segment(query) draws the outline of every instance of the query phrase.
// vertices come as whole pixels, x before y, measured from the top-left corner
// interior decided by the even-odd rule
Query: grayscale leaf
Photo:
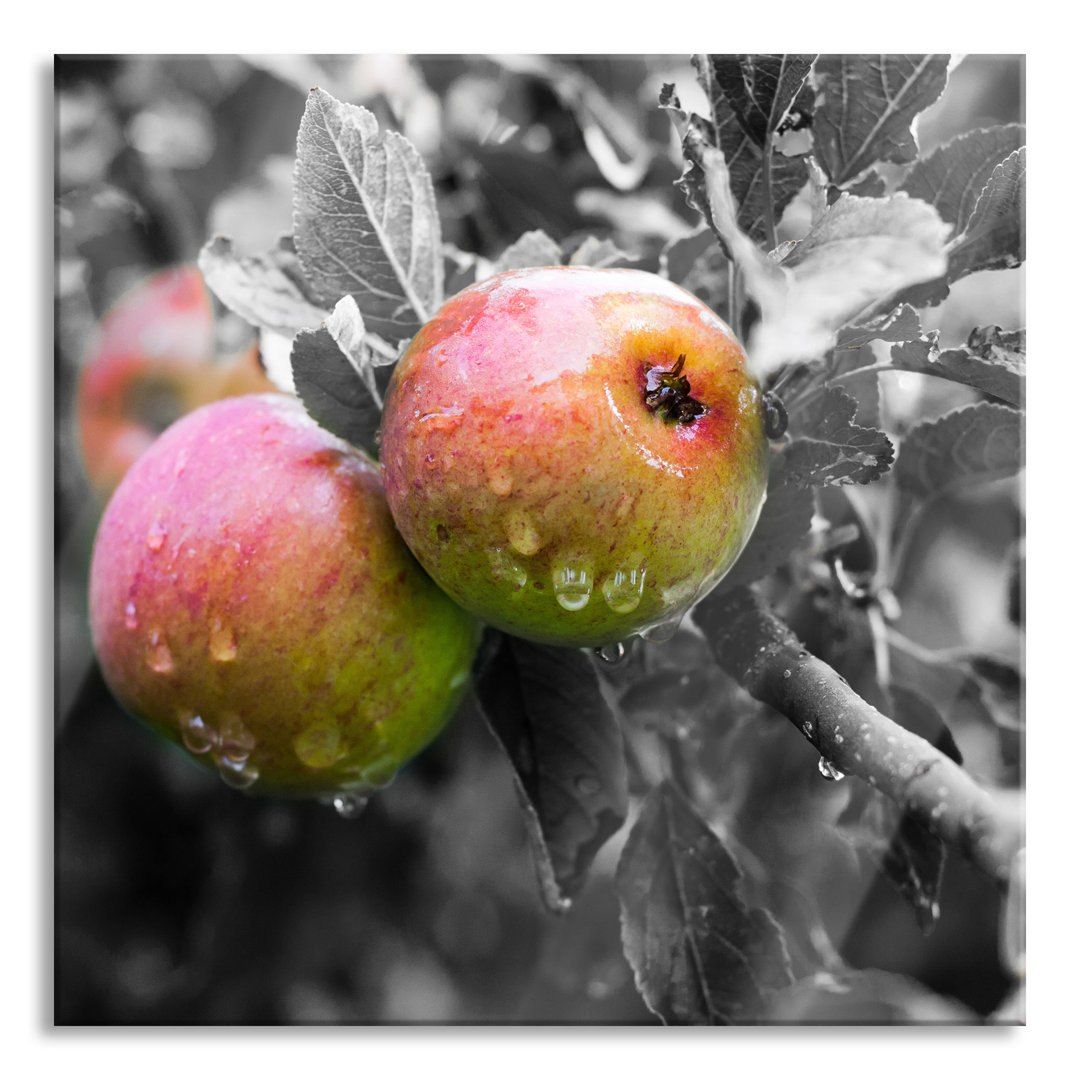
[[[443,300],[443,272],[440,224],[430,175],[415,148],[399,133],[381,131],[373,114],[365,108],[341,102],[318,88],[311,91],[299,129],[294,184],[294,225],[296,246],[306,277],[318,297],[329,306],[345,295],[353,295],[370,330],[390,340],[408,338],[432,316]]]

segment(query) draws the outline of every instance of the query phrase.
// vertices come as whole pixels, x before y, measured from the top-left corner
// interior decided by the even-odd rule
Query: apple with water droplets
[[[361,796],[384,784],[443,729],[465,690],[479,636],[479,623],[450,600],[423,571],[395,531],[376,462],[318,426],[293,396],[269,394],[234,397],[196,409],[166,430],[130,468],[106,507],[95,541],[90,572],[90,619],[93,642],[107,683],[122,706],[237,787],[290,796]]]
[[[170,423],[198,406],[230,396],[276,390],[261,368],[255,345],[231,355],[216,356],[214,315],[202,275],[194,265],[183,265],[155,273],[130,289],[107,312],[83,359],[76,395],[76,420],[83,463],[92,486],[107,498],[132,463]]]
[[[747,369],[745,353],[727,325],[693,295],[657,275],[638,270],[549,267],[504,272],[458,293],[413,337],[389,385],[380,436],[380,458],[388,501],[401,534],[427,571],[456,602],[497,628],[540,643],[601,647],[637,634],[659,641],[673,632],[683,614],[719,582],[738,557],[756,524],[765,495],[769,456],[761,389]]]

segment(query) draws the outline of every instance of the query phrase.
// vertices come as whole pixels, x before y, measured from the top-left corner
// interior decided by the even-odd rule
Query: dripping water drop
[[[829,781],[838,781],[844,779],[845,775],[823,756],[819,759],[818,766],[819,772],[823,778]]]

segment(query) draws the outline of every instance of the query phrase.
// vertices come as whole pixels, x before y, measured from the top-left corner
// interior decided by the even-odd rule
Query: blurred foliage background
[[[433,175],[445,239],[466,259],[495,258],[525,231],[542,228],[569,252],[588,235],[610,239],[644,269],[656,270],[662,245],[700,224],[674,184],[682,169],[677,139],[656,100],[663,83],[676,82],[686,108],[704,111],[688,56],[380,56],[57,57],[55,68],[56,171],[55,416],[56,456],[55,1022],[62,1024],[459,1023],[653,1023],[622,954],[612,878],[623,832],[602,849],[583,895],[566,917],[554,918],[542,907],[507,761],[475,711],[466,706],[453,725],[354,821],[316,804],[249,798],[223,786],[120,713],[93,662],[86,624],[86,572],[101,500],[87,485],[73,416],[78,375],[103,314],[127,289],[157,269],[193,262],[204,241],[221,232],[245,252],[263,251],[290,228],[291,171],[297,130],[309,86],[365,106],[417,146]],[[848,858],[812,885],[831,939],[850,965],[903,972],[985,1016],[999,1006],[1010,985],[999,954],[1000,902],[958,859],[949,860],[936,932],[923,937],[909,908],[886,881]],[[900,592],[902,634],[927,648],[969,647],[1014,653],[1021,596],[1023,486],[1005,482],[938,502],[914,538]],[[643,695],[626,697],[629,722],[645,732],[642,769],[648,774],[647,734],[676,722],[683,731],[723,730],[707,760],[775,802],[817,780],[812,750],[779,726],[738,727],[723,718],[707,661],[678,637],[659,666],[695,674],[696,696],[657,708]],[[1023,67],[1019,57],[969,56],[959,63],[941,100],[919,118],[922,153],[972,127],[1023,120]],[[972,275],[923,320],[947,346],[962,342],[973,325],[1023,326],[1023,269]],[[825,587],[788,614],[794,628],[856,685],[868,649]],[[966,387],[899,375],[882,402],[891,431],[964,403]],[[952,732],[976,778],[1003,782],[1019,768],[994,735],[959,711]],[[794,820],[789,831],[760,841],[792,856],[816,843]],[[808,205],[797,198],[781,222],[780,239],[798,238],[809,224]],[[249,332],[219,310],[218,335],[235,348]],[[709,302],[710,274],[701,272],[699,293]],[[819,798],[837,798],[837,785],[821,785]]]

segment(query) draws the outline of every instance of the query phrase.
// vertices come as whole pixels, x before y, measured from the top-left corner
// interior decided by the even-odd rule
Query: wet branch
[[[741,588],[702,600],[693,618],[712,643],[718,662],[743,688],[787,717],[829,762],[845,774],[859,777],[885,794],[1002,886],[1008,882],[1012,860],[1023,844],[1022,824],[975,782],[968,773],[920,737],[895,723],[861,698],[831,667],[806,651],[789,628],[747,589]]]

